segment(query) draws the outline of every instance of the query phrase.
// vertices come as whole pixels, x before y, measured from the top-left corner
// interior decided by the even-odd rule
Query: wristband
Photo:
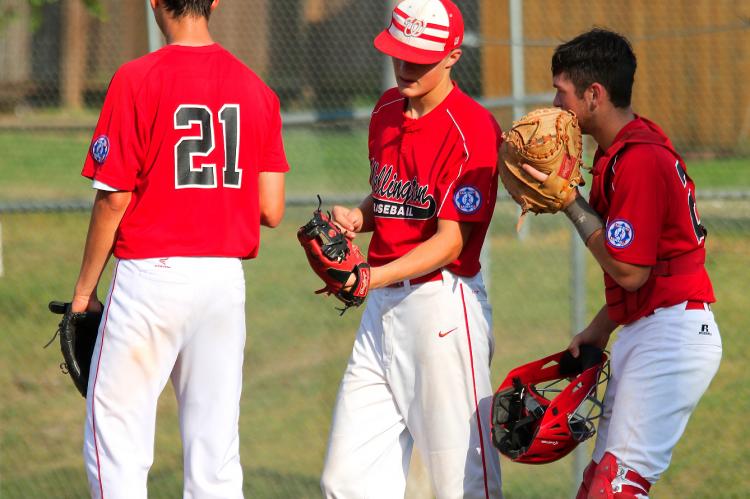
[[[603,224],[599,216],[589,204],[582,197],[576,197],[575,201],[563,210],[566,215],[571,221],[585,244],[591,236],[598,230],[603,228]]]

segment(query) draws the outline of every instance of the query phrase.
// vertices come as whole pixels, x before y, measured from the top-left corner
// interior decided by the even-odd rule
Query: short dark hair
[[[630,42],[621,34],[602,28],[594,28],[557,47],[552,58],[552,72],[553,76],[565,73],[573,84],[579,97],[592,83],[597,82],[604,86],[610,95],[610,99],[615,106],[622,108],[630,106],[637,61]]]
[[[180,18],[189,15],[209,19],[211,11],[211,6],[214,0],[164,0],[163,2],[166,10],[175,18]]]

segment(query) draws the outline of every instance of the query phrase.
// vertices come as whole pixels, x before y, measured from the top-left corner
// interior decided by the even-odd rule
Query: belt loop
[[[409,279],[406,279],[402,281],[403,287],[406,291],[411,291],[411,283]]]

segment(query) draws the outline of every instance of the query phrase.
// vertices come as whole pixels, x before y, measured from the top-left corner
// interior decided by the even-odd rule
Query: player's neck
[[[629,107],[624,109],[618,108],[613,108],[604,116],[599,120],[599,126],[591,134],[601,149],[606,151],[613,143],[619,132],[636,117],[631,107]]]
[[[448,72],[446,79],[441,80],[439,84],[422,96],[416,97],[410,97],[407,104],[406,115],[413,119],[417,119],[427,114],[440,105],[451,92],[454,86]]]
[[[203,46],[215,43],[208,29],[208,21],[202,17],[185,16],[179,19],[169,19],[164,24],[163,31],[167,44],[173,45],[194,46]]]

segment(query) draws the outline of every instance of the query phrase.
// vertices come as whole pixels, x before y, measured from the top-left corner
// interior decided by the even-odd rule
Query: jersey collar
[[[405,98],[404,103],[404,109],[402,113],[403,120],[402,125],[403,132],[414,132],[424,128],[443,116],[443,111],[449,108],[451,104],[462,92],[454,80],[453,83],[453,88],[449,94],[433,109],[425,115],[416,119],[406,116],[405,109],[408,102]]]

